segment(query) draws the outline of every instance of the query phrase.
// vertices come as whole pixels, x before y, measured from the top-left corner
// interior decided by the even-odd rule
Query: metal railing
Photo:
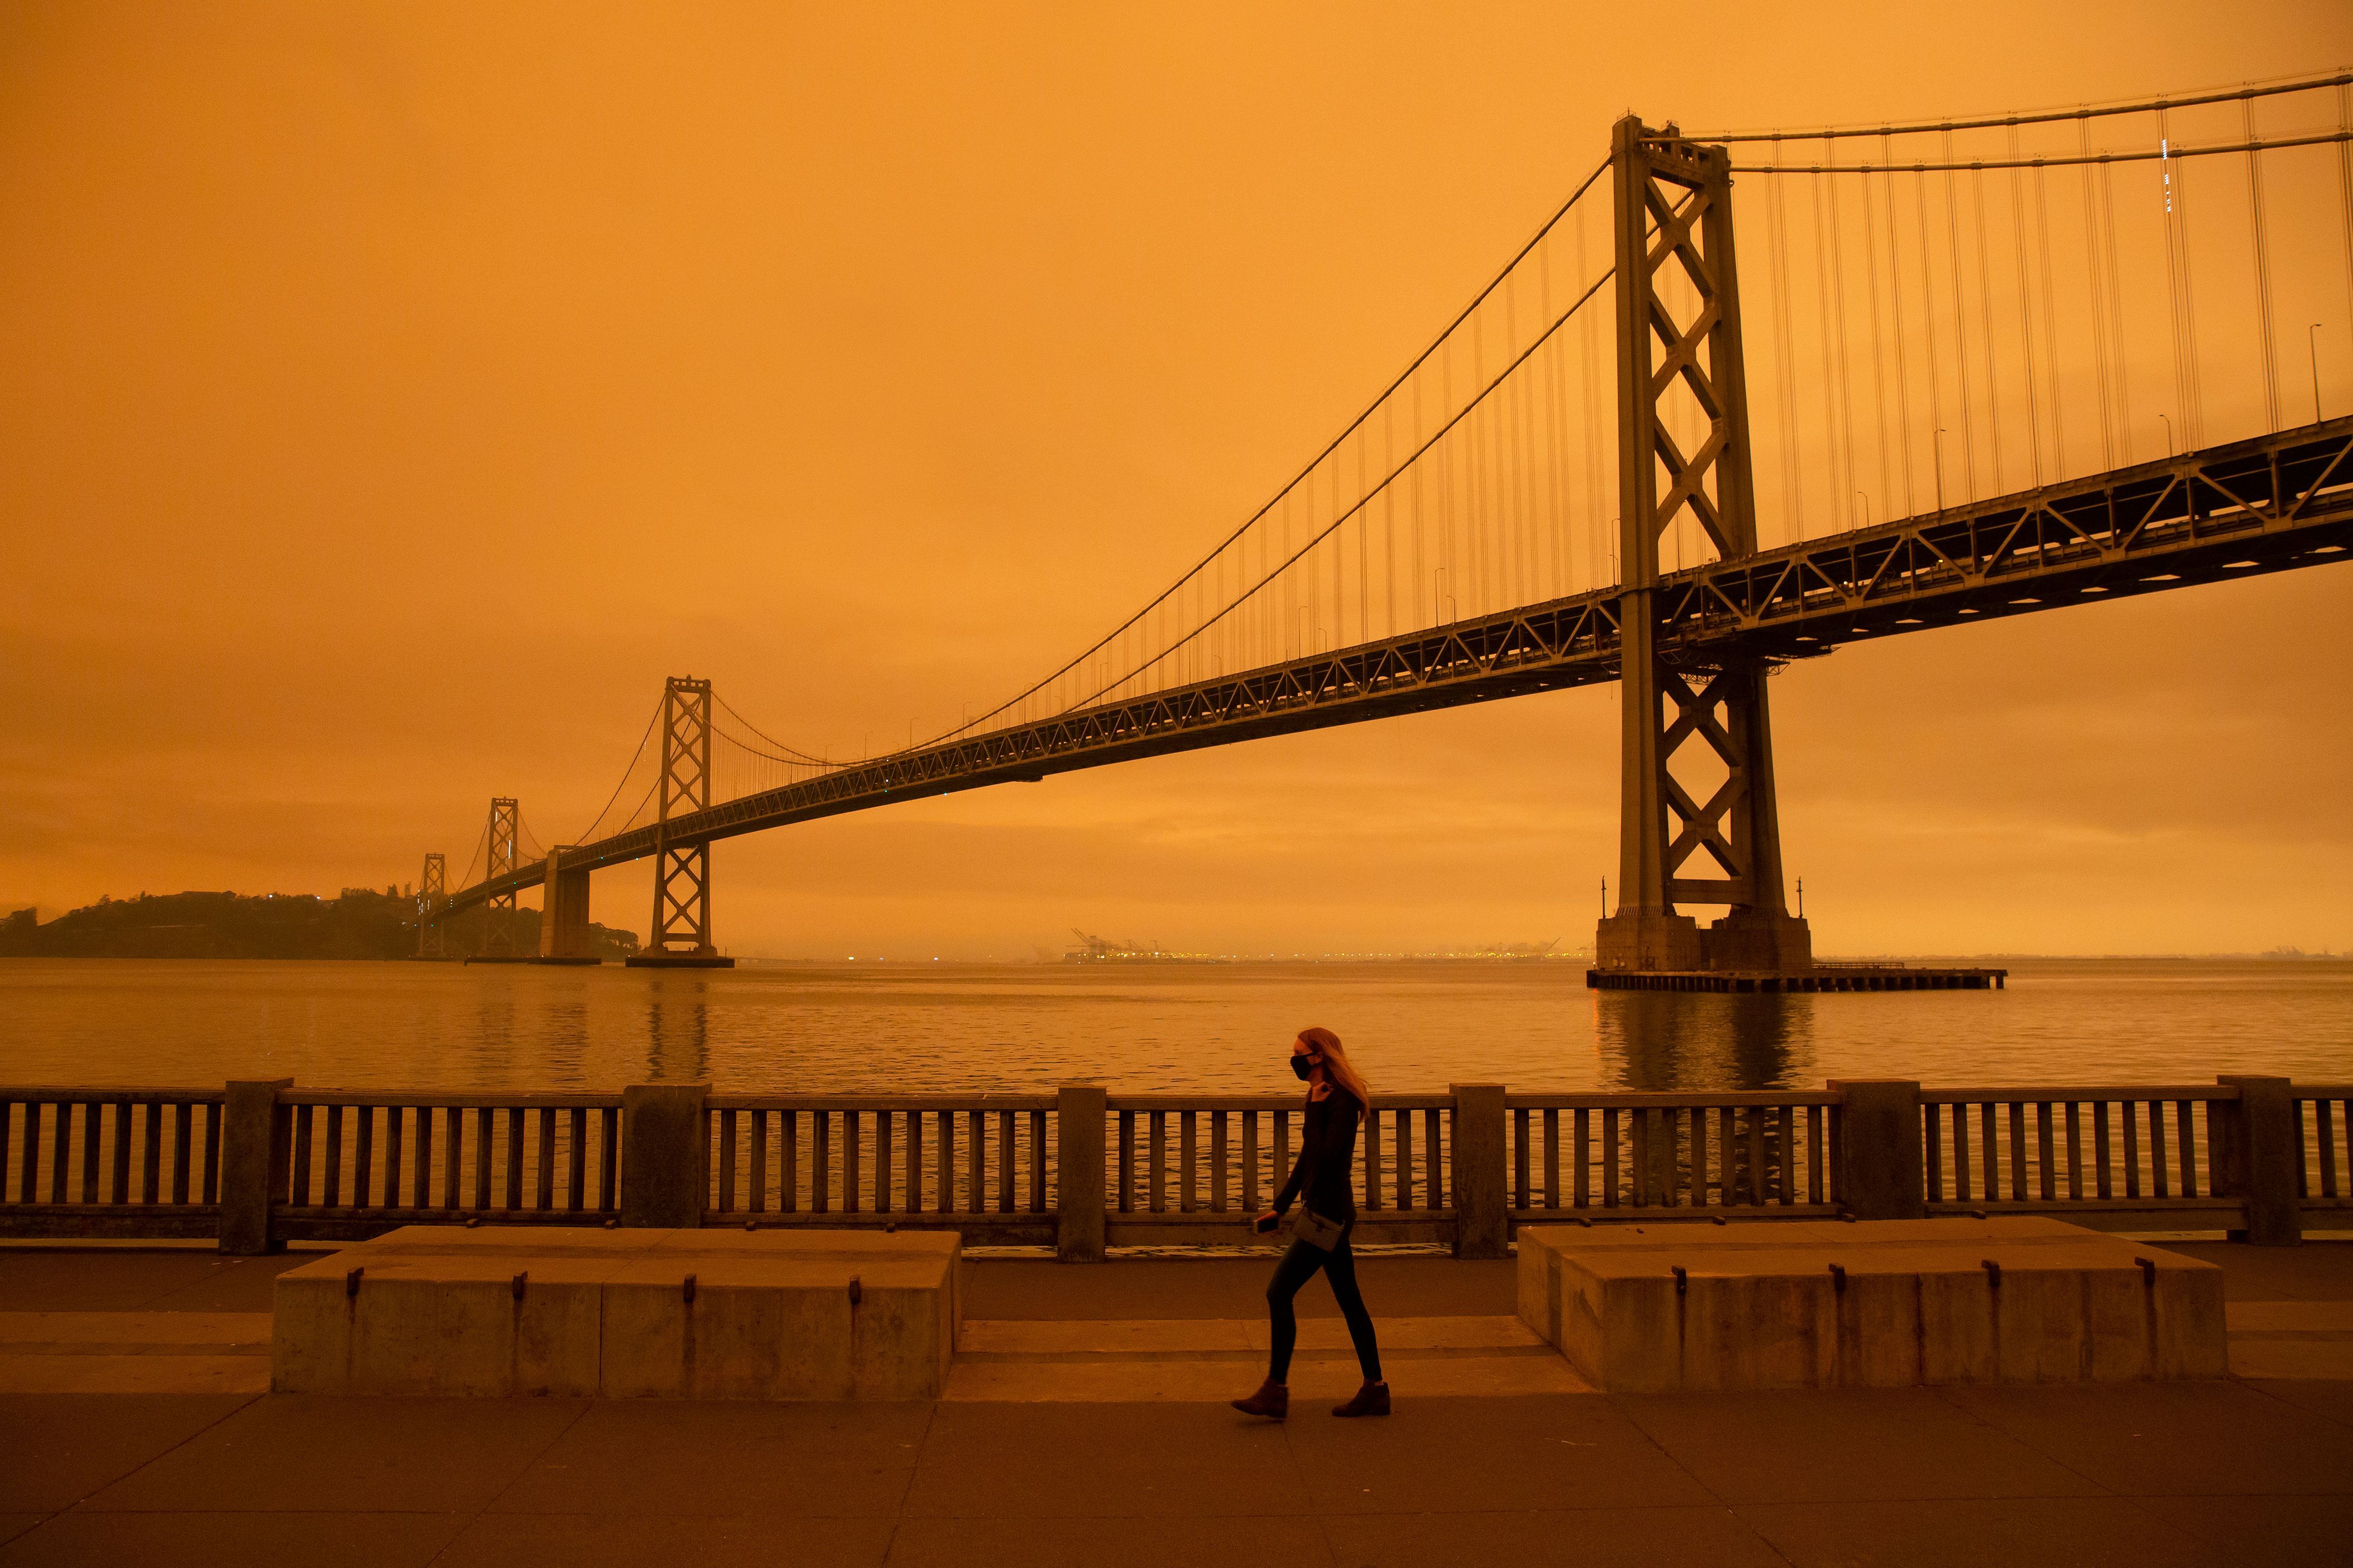
[[[288,1239],[356,1239],[406,1223],[599,1224],[617,1217],[620,1095],[395,1092],[290,1089],[279,1096],[288,1120],[289,1150],[277,1220]]]
[[[223,1091],[172,1089],[0,1088],[0,1234],[64,1237],[189,1237],[212,1235],[216,1225]]]
[[[1087,1085],[1046,1094],[717,1095],[700,1086],[640,1086],[615,1095],[299,1089],[283,1080],[199,1089],[0,1088],[0,1236],[62,1237],[218,1237],[225,1250],[259,1250],[290,1239],[356,1240],[406,1224],[949,1227],[975,1244],[1055,1247],[1065,1258],[1101,1258],[1106,1246],[1253,1244],[1249,1220],[1270,1205],[1291,1168],[1303,1105],[1297,1095],[1111,1095]],[[1352,1171],[1362,1240],[1450,1243],[1461,1256],[1501,1256],[1520,1224],[2040,1214],[2109,1229],[2213,1228],[2266,1242],[2353,1224],[2353,1086],[2235,1076],[2207,1085],[1927,1089],[1905,1081],[1834,1083],[1818,1090],[1620,1094],[1512,1092],[1493,1085],[1373,1097]]]
[[[1181,1245],[1249,1240],[1248,1222],[1270,1205],[1291,1172],[1303,1099],[1293,1095],[1113,1095],[1106,1100],[1110,1128],[1106,1219],[1112,1243]],[[1450,1203],[1454,1100],[1451,1094],[1375,1094],[1358,1131],[1351,1181],[1357,1206],[1357,1235],[1368,1241],[1443,1240],[1455,1217]]]
[[[2213,1085],[1936,1089],[1922,1091],[1927,1212],[2073,1214],[2087,1208],[2184,1217],[2236,1209],[2237,1199],[2220,1195],[2211,1157],[2224,1135],[2220,1120],[2236,1109],[2238,1090]]]
[[[2306,1209],[2353,1210],[2353,1084],[2295,1085],[2293,1098],[2302,1158],[2296,1162],[2297,1196]]]
[[[1594,1210],[1702,1209],[1745,1218],[1835,1213],[1831,1146],[1841,1100],[1835,1092],[1767,1091],[1688,1094],[1510,1094],[1513,1216],[1515,1223],[1537,1223],[1561,1216],[1590,1218]]]
[[[1053,1242],[1049,1122],[1057,1103],[1053,1095],[709,1096],[702,1114],[711,1168],[704,1200],[707,1223],[958,1228],[969,1241],[1007,1246]]]

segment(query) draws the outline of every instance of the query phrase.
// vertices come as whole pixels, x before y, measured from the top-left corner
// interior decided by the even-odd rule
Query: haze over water
[[[2228,1071],[2275,1073],[2314,1081],[2353,1079],[2353,961],[2022,959],[2004,991],[1763,997],[1589,992],[1577,963],[1243,963],[1211,966],[792,965],[700,973],[441,964],[16,960],[0,966],[0,1078],[16,1084],[212,1086],[232,1078],[290,1077],[306,1087],[601,1091],[648,1080],[707,1081],[724,1089],[786,1091],[1045,1090],[1064,1080],[1100,1079],[1126,1091],[1283,1091],[1293,1087],[1278,1056],[1300,1026],[1323,1023],[1347,1039],[1377,1089],[1419,1090],[1478,1080],[1529,1089],[1620,1090],[1809,1088],[1832,1078],[1902,1077],[1931,1084],[2184,1083]]]

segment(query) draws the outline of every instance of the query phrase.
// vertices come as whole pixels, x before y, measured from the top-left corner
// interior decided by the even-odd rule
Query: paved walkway
[[[201,1379],[265,1383],[269,1282],[290,1259],[230,1260],[199,1249],[0,1250],[0,1563],[1561,1563],[2155,1564],[2353,1563],[2353,1244],[2322,1243],[2289,1252],[2187,1246],[2225,1265],[2232,1302],[2233,1381],[2190,1384],[1648,1396],[1592,1394],[1512,1319],[1512,1268],[1422,1257],[1366,1258],[1359,1271],[1383,1329],[1399,1413],[1386,1421],[1335,1422],[1324,1407],[1355,1382],[1345,1337],[1321,1289],[1306,1293],[1293,1420],[1250,1423],[1218,1402],[1256,1382],[1264,1325],[1254,1316],[1265,1260],[1127,1261],[1089,1269],[1001,1259],[974,1265],[967,1342],[946,1401],[920,1406],[275,1398]]]

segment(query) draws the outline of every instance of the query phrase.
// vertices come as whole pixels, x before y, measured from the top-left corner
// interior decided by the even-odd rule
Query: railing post
[[[1835,1194],[1842,1209],[1860,1220],[1905,1220],[1926,1216],[1919,1086],[1915,1080],[1834,1080],[1828,1086],[1842,1097]]]
[[[703,1110],[709,1085],[633,1085],[624,1087],[620,1222],[624,1227],[700,1228],[709,1200],[709,1143]]]
[[[217,1246],[220,1252],[251,1257],[283,1250],[283,1240],[272,1236],[272,1208],[284,1190],[288,1176],[291,1109],[280,1103],[280,1092],[291,1086],[291,1079],[232,1081],[227,1084],[223,1110],[218,1190]]]
[[[1453,1104],[1451,1170],[1451,1205],[1455,1211],[1454,1257],[1462,1259],[1493,1259],[1507,1257],[1509,1241],[1507,1200],[1505,1087],[1502,1085],[1450,1085]]]
[[[1104,1260],[1106,1209],[1104,1152],[1108,1091],[1100,1084],[1060,1085],[1057,1092],[1057,1254],[1059,1261],[1100,1263]]]
[[[2218,1102],[2216,1146],[2210,1152],[2215,1192],[2242,1201],[2244,1225],[2228,1231],[2229,1239],[2261,1246],[2295,1246],[2301,1243],[2301,1220],[2296,1178],[2303,1158],[2301,1130],[2290,1079],[2284,1078],[2219,1074],[2217,1083],[2239,1089],[2237,1100]]]

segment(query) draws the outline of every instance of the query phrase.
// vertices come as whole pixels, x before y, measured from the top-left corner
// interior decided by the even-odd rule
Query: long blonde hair
[[[1370,1090],[1364,1078],[1349,1058],[1338,1037],[1327,1028],[1311,1026],[1300,1030],[1297,1037],[1307,1043],[1324,1057],[1323,1068],[1328,1080],[1335,1083],[1358,1100],[1360,1121],[1368,1113]]]

